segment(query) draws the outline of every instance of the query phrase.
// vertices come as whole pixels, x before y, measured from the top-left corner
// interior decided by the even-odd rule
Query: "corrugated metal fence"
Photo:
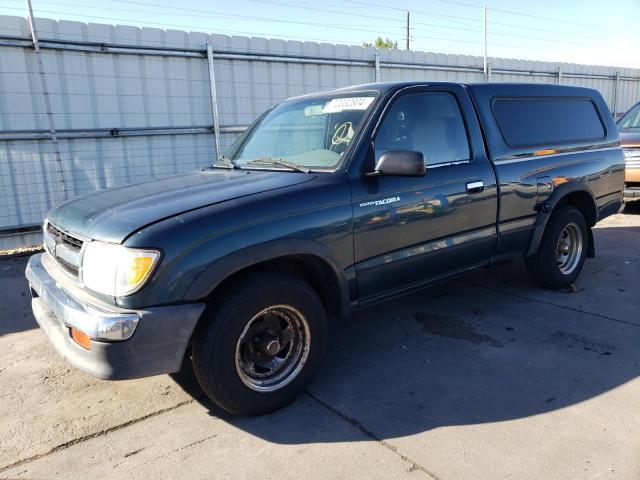
[[[40,51],[36,52],[27,19],[0,15],[0,249],[37,242],[37,235],[24,233],[38,226],[49,208],[67,198],[97,190],[210,165],[218,142],[222,151],[266,108],[287,97],[359,83],[400,80],[475,82],[492,81],[559,83],[599,89],[614,112],[622,112],[640,98],[640,70],[491,58],[488,76],[483,74],[482,57],[401,51],[376,50],[352,46],[215,35],[168,30],[35,19]]]

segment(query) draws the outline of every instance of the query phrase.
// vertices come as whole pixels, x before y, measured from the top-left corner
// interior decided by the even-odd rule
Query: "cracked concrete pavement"
[[[258,418],[233,418],[219,411],[204,397],[188,367],[178,374],[121,382],[99,381],[72,368],[57,357],[36,326],[30,312],[28,288],[23,276],[25,258],[0,260],[0,478],[302,478],[421,478],[530,479],[640,478],[640,348],[640,298],[636,291],[640,267],[640,203],[599,224],[595,231],[597,258],[588,261],[574,292],[543,291],[530,284],[520,261],[502,265],[372,308],[361,310],[331,329],[331,342],[323,369],[304,395],[290,407]]]

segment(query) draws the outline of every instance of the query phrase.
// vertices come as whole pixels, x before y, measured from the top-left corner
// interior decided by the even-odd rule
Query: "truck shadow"
[[[632,200],[629,200],[625,203],[624,214],[635,215],[636,215],[640,214],[640,199],[636,199]]]
[[[38,327],[33,315],[31,309],[31,297],[28,283],[24,275],[24,271],[29,256],[20,257],[6,258],[0,260],[0,337],[7,334],[25,331]]]
[[[637,315],[640,300],[620,285],[632,285],[640,255],[629,249],[640,237],[640,227],[610,228],[596,229],[600,257],[588,263],[574,293],[543,291],[529,283],[522,261],[502,265],[375,307],[360,310],[331,329],[331,339],[324,366],[305,394],[290,407],[257,418],[236,418],[219,411],[203,394],[187,367],[173,378],[213,414],[242,430],[269,441],[282,444],[296,444],[383,439],[406,436],[442,427],[506,421],[542,414],[579,403],[610,391],[640,375],[640,320]],[[617,307],[611,306],[611,298],[616,298]],[[615,248],[621,242],[629,247]]]

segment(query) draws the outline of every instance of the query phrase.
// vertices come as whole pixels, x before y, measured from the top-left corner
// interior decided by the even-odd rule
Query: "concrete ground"
[[[234,478],[287,479],[291,478],[570,479],[640,478],[640,277],[640,203],[599,224],[595,232],[598,257],[588,261],[574,292],[543,291],[530,285],[521,262],[502,265],[356,314],[332,331],[332,339],[324,368],[303,396],[288,408],[259,418],[233,418],[223,414],[204,398],[187,368],[178,375],[123,382],[98,381],[66,365],[53,353],[31,316],[27,286],[23,277],[25,258],[0,261],[0,478]]]

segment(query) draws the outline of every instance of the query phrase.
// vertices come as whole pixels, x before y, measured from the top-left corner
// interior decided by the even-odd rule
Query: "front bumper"
[[[32,309],[37,322],[57,352],[72,365],[96,377],[106,379],[128,379],[175,372],[180,369],[193,330],[204,309],[204,304],[193,304],[159,307],[133,311],[114,308],[108,310],[94,306],[73,296],[47,271],[42,261],[44,253],[30,257],[25,273],[32,291]],[[90,350],[83,348],[71,338],[70,327],[74,327],[92,337]],[[94,337],[109,338],[127,338],[121,341],[98,341]]]
[[[640,157],[636,156],[636,157],[625,158],[625,185],[624,196],[628,198],[640,198]]]
[[[627,198],[640,198],[640,186],[635,186],[625,185],[624,193],[624,197]]]

